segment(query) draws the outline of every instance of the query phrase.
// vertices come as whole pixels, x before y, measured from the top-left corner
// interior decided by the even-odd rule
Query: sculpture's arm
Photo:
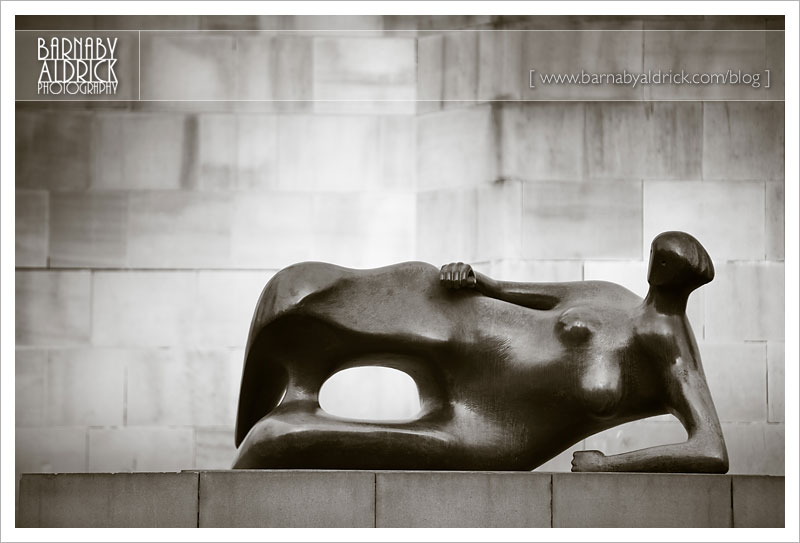
[[[598,451],[579,451],[574,454],[572,471],[625,471],[726,473],[728,469],[728,456],[717,414],[705,378],[691,331],[687,329],[688,334],[683,334],[667,351],[673,354],[666,359],[665,383],[667,408],[684,426],[688,434],[687,441],[682,443],[657,446],[621,454],[606,456]]]
[[[529,308],[544,310],[551,309],[561,301],[566,295],[566,289],[562,283],[529,283],[498,281],[480,273],[474,271],[470,265],[459,262],[445,265],[440,269],[440,280],[444,286],[454,289],[465,288],[472,288],[486,296]]]

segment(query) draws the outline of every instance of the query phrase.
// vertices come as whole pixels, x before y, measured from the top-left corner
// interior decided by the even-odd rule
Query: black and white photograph
[[[186,540],[336,540],[405,537],[444,540],[658,540],[688,537],[672,528],[755,528],[753,539],[797,540],[798,273],[798,4],[789,2],[735,4],[674,2],[600,4],[516,2],[254,2],[224,3],[4,2],[2,16],[2,541],[171,539]],[[735,541],[737,530],[694,530],[689,538]]]

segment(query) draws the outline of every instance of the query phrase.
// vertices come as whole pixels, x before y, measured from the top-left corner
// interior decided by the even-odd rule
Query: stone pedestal
[[[603,473],[599,474],[516,472],[425,472],[367,471],[239,470],[235,471],[190,471],[175,473],[64,474],[25,474],[21,478],[18,527],[653,527],[784,527],[784,477],[759,476]]]

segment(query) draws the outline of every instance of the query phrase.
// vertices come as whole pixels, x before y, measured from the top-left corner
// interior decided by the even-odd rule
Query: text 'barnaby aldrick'
[[[85,37],[81,38],[54,37],[49,40],[39,37],[37,41],[38,59],[42,64],[38,82],[37,94],[61,95],[59,94],[77,95],[116,94],[118,83],[115,67],[117,62],[116,53],[118,38]]]

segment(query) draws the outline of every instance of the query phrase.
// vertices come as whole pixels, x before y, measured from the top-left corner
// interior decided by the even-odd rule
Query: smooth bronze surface
[[[233,468],[421,469],[432,470],[531,470],[586,437],[619,424],[659,414],[673,413],[687,429],[688,441],[609,456],[597,451],[577,451],[573,458],[573,471],[727,472],[728,459],[719,421],[706,383],[696,342],[684,310],[690,292],[714,278],[713,264],[701,244],[687,233],[665,232],[652,241],[648,278],[650,289],[644,300],[619,285],[598,281],[559,283],[520,283],[496,281],[459,262],[438,269],[426,263],[410,262],[369,270],[355,270],[324,263],[306,262],[283,269],[266,285],[255,310],[246,351],[235,438],[239,452]],[[344,419],[327,414],[319,406],[318,393],[325,380],[342,369],[366,365],[394,367],[411,375],[420,390],[421,412],[414,420],[373,422]]]

